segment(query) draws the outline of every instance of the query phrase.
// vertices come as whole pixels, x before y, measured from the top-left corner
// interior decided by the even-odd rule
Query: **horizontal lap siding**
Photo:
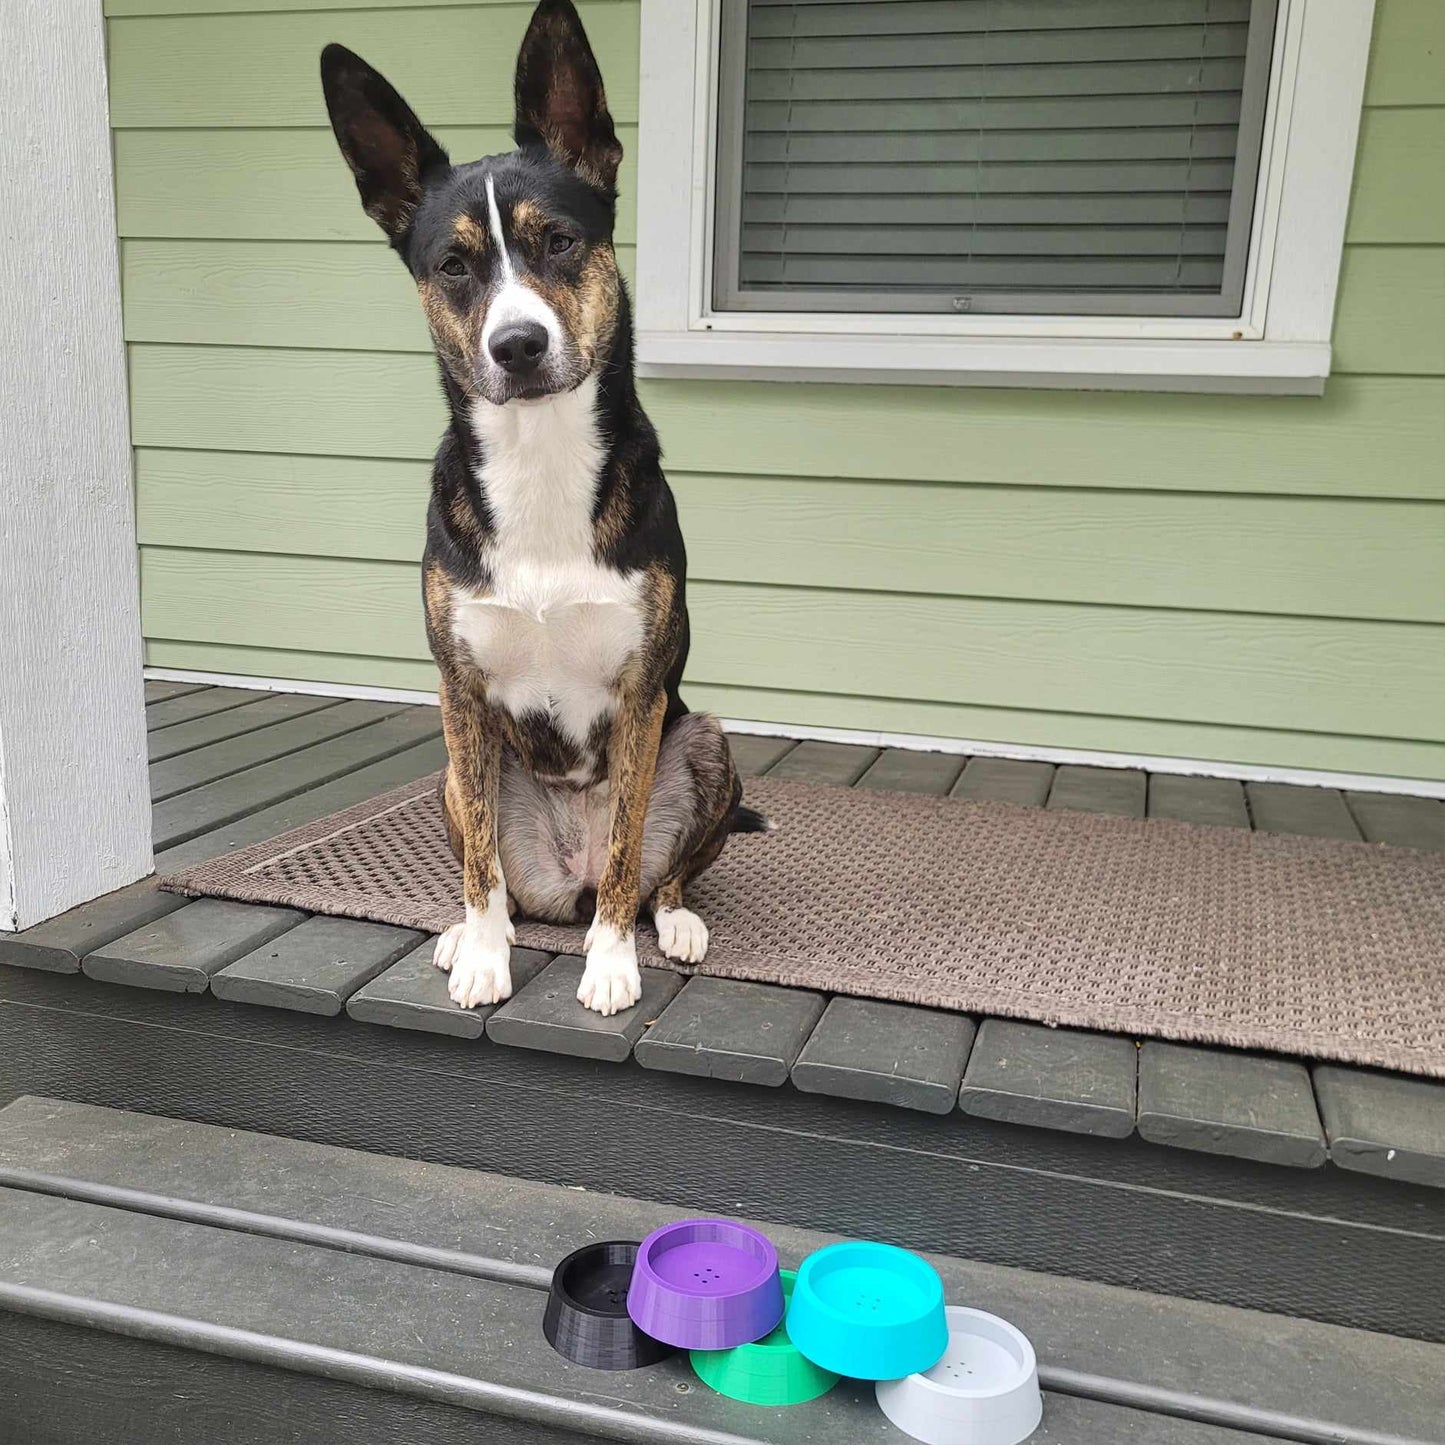
[[[1323,400],[670,381],[644,383],[689,536],[695,639],[689,700],[738,717],[1048,745],[1445,777],[1445,186],[1445,96],[1429,52],[1445,45],[1445,17],[1427,0],[1381,0],[1336,327],[1336,373]],[[107,0],[126,325],[131,361],[144,619],[152,664],[361,684],[430,687],[416,583],[428,465],[442,415],[425,333],[407,276],[362,215],[326,124],[314,68],[321,43],[341,39],[385,70],[460,158],[506,147],[511,63],[529,5],[391,2],[362,8],[323,0]],[[584,4],[626,150],[617,251],[632,275],[638,8],[631,0]]]

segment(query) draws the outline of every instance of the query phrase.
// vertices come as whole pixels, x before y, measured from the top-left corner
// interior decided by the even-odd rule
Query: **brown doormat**
[[[688,900],[711,929],[705,973],[1123,1033],[1264,1049],[1445,1077],[1445,856],[1403,848],[755,779],[746,798],[776,821],[776,832],[733,837],[716,865],[690,887]],[[168,877],[164,887],[439,931],[462,917],[460,874],[444,838],[434,776],[399,788],[300,829]],[[518,944],[560,952],[580,952],[584,930],[521,921]],[[649,929],[638,938],[643,963],[666,964]]]

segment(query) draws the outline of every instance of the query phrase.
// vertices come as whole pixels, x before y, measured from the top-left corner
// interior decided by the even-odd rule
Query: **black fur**
[[[773,825],[765,815],[746,805],[737,804],[731,813],[729,831],[733,833],[745,834],[771,831]]]

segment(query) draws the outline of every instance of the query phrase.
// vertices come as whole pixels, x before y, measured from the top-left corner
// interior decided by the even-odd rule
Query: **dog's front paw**
[[[702,962],[706,954],[709,938],[707,927],[697,914],[685,908],[658,908],[654,915],[660,947],[665,956],[680,962],[693,964]]]
[[[433,957],[434,965],[450,974],[447,993],[455,1003],[465,1008],[498,1003],[510,997],[512,990],[509,962],[509,946],[514,936],[512,926],[504,911],[498,917],[491,908],[484,914],[469,908],[467,920],[450,928],[438,938]]]
[[[636,1004],[641,997],[642,985],[633,935],[621,936],[605,924],[593,923],[584,970],[577,996],[579,1002],[606,1017]]]

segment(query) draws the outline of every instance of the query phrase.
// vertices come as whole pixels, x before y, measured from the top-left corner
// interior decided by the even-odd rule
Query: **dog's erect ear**
[[[607,106],[601,75],[584,29],[571,0],[540,0],[519,51],[515,83],[516,116],[513,136],[519,146],[544,145],[585,179],[607,191],[613,191],[622,153]]]
[[[411,109],[384,77],[354,53],[339,44],[329,44],[321,53],[321,78],[332,126],[341,150],[354,175],[364,209],[395,242],[409,227],[429,172],[448,165],[448,155],[421,124]]]

